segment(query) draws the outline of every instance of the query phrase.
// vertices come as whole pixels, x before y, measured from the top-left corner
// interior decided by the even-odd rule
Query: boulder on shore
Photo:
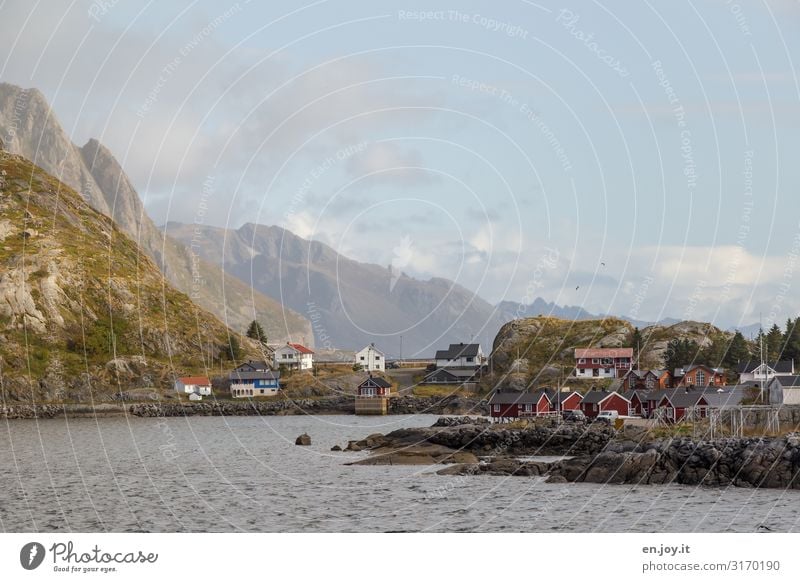
[[[304,446],[308,446],[312,444],[311,441],[311,437],[306,433],[301,434],[303,435],[298,436],[295,442],[296,445]]]

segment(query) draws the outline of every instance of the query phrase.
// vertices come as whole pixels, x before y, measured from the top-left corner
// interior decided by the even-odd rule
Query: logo
[[[27,570],[33,570],[39,567],[45,558],[45,549],[42,544],[35,542],[30,542],[23,546],[20,552],[20,562],[23,568]]]

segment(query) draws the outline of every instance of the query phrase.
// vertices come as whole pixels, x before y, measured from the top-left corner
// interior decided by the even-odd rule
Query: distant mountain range
[[[341,255],[327,245],[301,238],[280,227],[248,224],[236,230],[172,223],[160,231],[146,213],[136,190],[113,154],[94,138],[81,147],[71,142],[40,92],[0,82],[0,137],[9,151],[25,157],[78,191],[93,208],[113,219],[159,267],[170,283],[240,333],[252,319],[260,320],[271,342],[300,341],[319,348],[353,350],[373,341],[393,357],[430,356],[434,350],[456,342],[479,341],[488,347],[503,324],[515,318],[545,315],[568,320],[602,319],[607,316],[590,313],[578,306],[560,306],[537,297],[529,306],[506,300],[494,306],[458,284],[440,277],[422,281],[377,265],[361,263]],[[644,328],[654,323],[627,319],[632,325]],[[667,326],[679,321],[668,317],[656,323]],[[203,236],[192,236],[199,230]]]
[[[217,267],[204,261],[197,261],[185,246],[162,234],[144,210],[141,200],[128,177],[110,151],[96,140],[90,140],[82,147],[73,144],[55,116],[42,93],[35,89],[26,89],[0,82],[0,137],[7,151],[23,156],[77,191],[92,208],[112,218],[119,228],[134,240],[162,271],[171,284],[191,297],[199,305],[239,332],[243,332],[250,321],[260,319],[270,340],[281,341],[306,336],[313,342],[310,324],[307,320],[268,297],[252,290],[234,277],[229,277]]]
[[[402,335],[402,356],[407,357],[425,357],[450,343],[471,341],[491,342],[504,321],[495,307],[458,284],[442,278],[419,280],[378,265],[362,263],[343,256],[322,242],[306,240],[280,227],[247,224],[238,229],[200,227],[170,222],[164,227],[167,234],[185,244],[194,239],[194,246],[206,260],[223,267],[226,272],[311,319],[318,348],[355,349],[372,342],[394,358],[399,356]]]

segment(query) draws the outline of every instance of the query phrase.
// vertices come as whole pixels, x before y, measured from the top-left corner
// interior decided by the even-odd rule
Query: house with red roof
[[[178,377],[173,385],[176,392],[189,395],[192,400],[201,400],[203,396],[208,396],[212,394],[212,385],[210,379],[206,377],[196,376]]]
[[[577,348],[575,352],[575,377],[580,378],[620,378],[626,375],[632,367],[633,359],[633,348]]]
[[[279,368],[283,366],[289,369],[305,370],[309,370],[313,369],[313,361],[314,351],[301,344],[287,342],[286,345],[276,348],[273,354],[273,363],[275,368]]]

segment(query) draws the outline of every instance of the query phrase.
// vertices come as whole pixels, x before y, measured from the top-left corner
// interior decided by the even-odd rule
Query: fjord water
[[[800,491],[580,484],[546,484],[543,479],[526,477],[438,477],[429,466],[344,466],[346,462],[365,457],[366,453],[330,452],[333,445],[404,427],[432,425],[435,415],[375,417],[325,416],[65,419],[33,421],[6,421],[0,433],[0,531],[84,532],[177,531],[319,532],[454,531],[700,532],[753,531],[800,531]],[[305,431],[313,438],[310,447],[295,446],[294,439]]]

